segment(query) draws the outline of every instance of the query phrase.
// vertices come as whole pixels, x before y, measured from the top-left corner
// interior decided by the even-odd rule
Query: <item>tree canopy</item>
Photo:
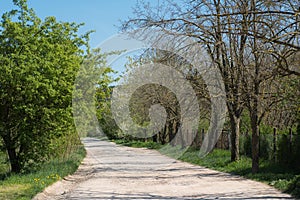
[[[22,0],[14,0],[17,9],[5,13],[2,17],[0,24],[0,132],[0,136],[8,153],[12,172],[18,172],[32,162],[44,161],[49,155],[51,140],[64,134],[69,131],[74,131],[74,128],[71,109],[73,87],[77,71],[84,57],[84,52],[83,47],[87,46],[88,38],[88,34],[82,36],[78,35],[78,30],[82,24],[63,22],[59,22],[53,17],[47,17],[44,21],[36,16],[33,10],[27,7],[26,1]]]

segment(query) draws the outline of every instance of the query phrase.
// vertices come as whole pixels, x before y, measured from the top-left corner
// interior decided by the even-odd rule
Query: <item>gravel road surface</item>
[[[74,175],[69,176],[47,188],[44,192],[37,195],[33,200],[40,200],[51,199],[55,200],[62,199],[86,200],[103,199],[231,199],[235,200],[250,199],[292,199],[289,195],[282,193],[268,185],[239,177],[178,161],[162,155],[156,151],[142,148],[133,148],[120,146],[110,142],[92,138],[82,139],[87,151],[87,156],[78,170]]]

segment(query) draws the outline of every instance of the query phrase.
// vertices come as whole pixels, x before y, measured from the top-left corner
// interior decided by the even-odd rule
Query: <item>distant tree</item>
[[[166,123],[163,129],[158,132],[154,137],[154,140],[163,144],[171,142],[172,145],[180,145],[185,146],[186,141],[190,141],[190,138],[184,138],[186,134],[181,135],[172,142],[178,132],[181,125],[181,119],[186,113],[182,112],[179,103],[185,99],[179,99],[167,86],[156,84],[147,84],[137,89],[134,93],[130,101],[130,109],[132,117],[138,125],[146,125],[150,122],[149,111],[150,107],[156,104],[161,105],[165,110],[167,115],[166,119]],[[149,63],[157,63],[174,68],[181,72],[183,76],[187,79],[194,90],[199,104],[201,114],[199,123],[204,124],[209,124],[210,102],[209,95],[204,82],[200,74],[193,70],[193,66],[180,56],[161,50],[147,49],[139,58],[131,58],[127,64],[129,70],[129,74],[137,69],[142,65]],[[174,80],[170,80],[171,85],[176,85],[177,81],[175,77]],[[165,78],[169,79],[169,77],[162,76],[161,79]],[[146,75],[151,77],[151,73]],[[208,129],[208,125],[204,128]],[[153,73],[157,73],[154,70]]]
[[[96,98],[96,114],[101,128],[103,132],[107,137],[111,139],[116,138],[118,133],[119,129],[117,125],[114,120],[113,116],[111,112],[111,98],[114,86],[114,85],[119,78],[114,78],[113,75],[117,72],[107,65],[105,58],[106,59],[107,54],[102,54],[96,50],[91,58],[94,58],[94,62],[92,62],[95,68],[99,70],[99,75],[96,79],[96,90],[95,94]],[[111,52],[111,54],[115,54],[118,52]]]

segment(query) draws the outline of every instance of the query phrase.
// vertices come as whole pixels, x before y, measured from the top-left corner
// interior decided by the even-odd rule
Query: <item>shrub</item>
[[[243,155],[250,157],[251,157],[251,136],[247,134],[243,135],[241,135],[240,138],[240,154]]]
[[[300,175],[296,176],[295,177],[289,185],[288,188],[286,192],[287,192],[293,195],[298,198],[300,197]]]

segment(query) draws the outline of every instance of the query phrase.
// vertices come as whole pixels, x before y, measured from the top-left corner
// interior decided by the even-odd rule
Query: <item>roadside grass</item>
[[[6,200],[29,200],[33,198],[37,193],[41,192],[48,186],[66,176],[75,172],[83,159],[86,153],[84,147],[80,146],[77,150],[72,153],[68,158],[64,160],[60,159],[54,159],[46,163],[41,166],[40,170],[32,172],[25,174],[10,174],[2,180],[0,180],[0,199]]]
[[[284,192],[292,194],[296,196],[296,197],[300,197],[296,190],[297,188],[291,190],[291,186],[299,173],[293,171],[275,164],[273,162],[265,160],[261,160],[260,165],[260,169],[259,173],[252,174],[251,169],[251,158],[242,155],[240,160],[235,162],[230,162],[230,151],[224,150],[216,149],[205,157],[201,159],[198,155],[198,151],[191,149],[186,152],[180,159],[180,160],[213,169],[220,171],[242,176],[246,178],[262,182],[272,186]]]
[[[260,160],[260,172],[256,174],[252,174],[251,169],[251,158],[245,156],[241,156],[240,160],[235,162],[230,162],[230,151],[228,150],[215,149],[209,154],[203,158],[199,158],[199,151],[193,148],[189,148],[179,159],[179,160],[219,171],[225,172],[236,175],[242,176],[246,178],[254,180],[265,183],[274,187],[286,193],[292,194],[295,198],[300,198],[300,174],[290,169],[285,168],[276,164],[271,161],[265,160]],[[177,149],[172,147],[172,150],[168,151],[168,145],[165,146],[164,151],[159,151],[163,146],[159,144],[152,142],[130,141],[124,140],[114,140],[115,143],[122,145],[133,147],[142,147],[152,149],[156,149],[163,154],[173,157],[177,154],[173,151]]]
[[[146,142],[141,141],[137,141],[131,140],[133,141],[127,140],[118,139],[114,140],[110,140],[113,142],[117,144],[118,144],[131,147],[140,148],[157,149],[161,148],[163,146],[155,142],[150,141]]]

